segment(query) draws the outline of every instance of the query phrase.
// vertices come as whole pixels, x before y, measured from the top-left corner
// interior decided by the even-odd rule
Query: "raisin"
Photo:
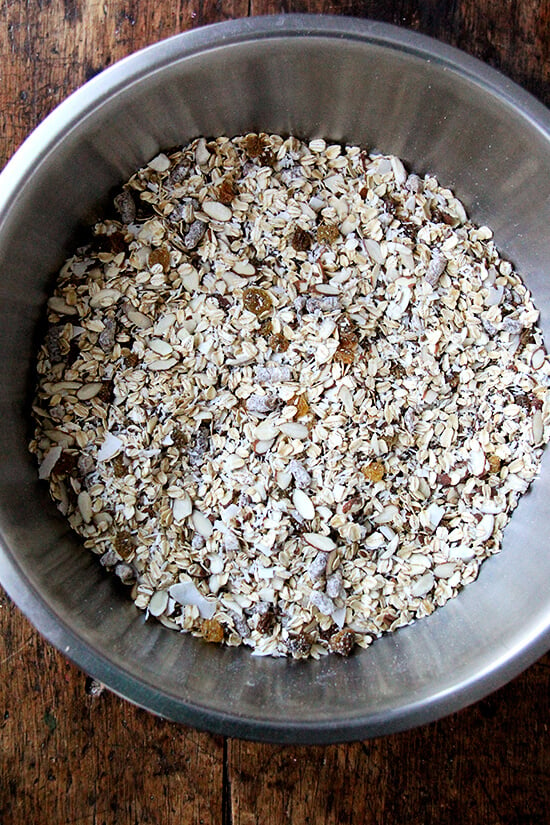
[[[220,622],[215,619],[204,619],[201,624],[201,633],[205,641],[211,643],[221,643],[224,638],[224,629]]]
[[[114,380],[106,380],[102,382],[102,386],[98,393],[97,392],[96,398],[108,404],[112,403],[114,395]]]
[[[261,634],[265,635],[269,635],[273,629],[275,622],[275,616],[273,610],[269,608],[264,612],[259,615],[256,624],[256,630]]]
[[[150,267],[160,263],[165,274],[170,268],[170,252],[164,247],[157,247],[150,252],[148,259],[148,263]]]
[[[331,636],[329,642],[329,647],[332,652],[345,656],[349,656],[355,644],[355,634],[350,630],[343,629]]]
[[[110,247],[110,251],[115,254],[127,251],[127,246],[124,233],[117,231],[108,236],[108,242]]]
[[[271,335],[272,331],[272,323],[269,318],[261,323],[259,330],[259,334],[265,337]]]
[[[58,476],[63,476],[72,475],[76,473],[78,466],[78,457],[75,453],[71,453],[64,450],[54,466],[53,473]]]
[[[396,362],[392,362],[389,370],[391,375],[397,378],[403,378],[407,374],[405,369],[400,363]]]
[[[346,347],[339,345],[334,355],[334,360],[343,363],[347,365],[351,365],[355,362],[356,354],[354,349]]]
[[[309,250],[312,244],[312,240],[311,235],[307,231],[300,227],[297,227],[294,231],[291,240],[291,244],[296,251],[301,252],[305,252]]]
[[[338,227],[334,224],[323,222],[317,227],[317,242],[331,244],[335,243],[339,236],[339,232]]]
[[[451,486],[451,477],[446,473],[438,473],[436,477],[436,482],[442,486],[445,487]]]
[[[264,289],[257,287],[251,287],[243,290],[243,304],[245,309],[258,316],[264,315],[272,309],[272,300],[268,292]]]
[[[289,341],[283,334],[279,333],[275,333],[270,336],[268,341],[270,348],[276,352],[284,352],[288,349],[289,345]]]
[[[515,404],[528,410],[530,410],[532,405],[532,396],[525,394],[519,394],[513,399]]]
[[[213,293],[211,297],[217,301],[219,307],[225,310],[229,309],[231,305],[231,300],[219,293]]]
[[[381,462],[375,461],[371,462],[362,468],[362,472],[366,479],[370,481],[375,482],[381,481],[384,477],[385,473],[384,465]]]
[[[237,191],[234,183],[232,179],[228,177],[226,177],[217,188],[216,193],[218,201],[226,205],[230,205],[237,194]]]
[[[136,367],[139,362],[139,357],[136,353],[130,352],[125,359],[125,363],[128,368],[132,368]]]
[[[124,478],[127,474],[127,468],[122,455],[119,454],[112,459],[112,464],[115,477],[120,478]]]

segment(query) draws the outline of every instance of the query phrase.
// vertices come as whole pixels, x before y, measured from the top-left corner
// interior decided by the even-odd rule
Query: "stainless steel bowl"
[[[262,130],[357,143],[397,154],[416,172],[432,171],[461,197],[475,220],[493,226],[499,248],[520,268],[542,311],[542,325],[550,341],[550,113],[522,90],[481,63],[435,41],[382,24],[334,17],[283,16],[230,22],[183,34],[138,53],[97,76],[60,106],[27,140],[0,177],[0,384],[2,460],[0,466],[0,578],[9,593],[38,629],[70,658],[122,696],[168,718],[231,735],[283,742],[332,742],[375,736],[427,722],[471,703],[521,672],[550,646],[549,460],[507,527],[503,552],[485,563],[477,581],[432,616],[376,642],[371,648],[346,660],[335,656],[308,662],[252,657],[247,650],[223,649],[169,631],[144,619],[90,555],[79,547],[48,498],[26,446],[37,329],[50,279],[76,237],[78,226],[100,214],[110,189],[161,149],[185,142],[194,136]]]

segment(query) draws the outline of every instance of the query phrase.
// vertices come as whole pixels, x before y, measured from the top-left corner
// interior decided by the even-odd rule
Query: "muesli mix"
[[[344,654],[435,610],[476,578],[482,560],[500,549],[503,527],[538,470],[543,446],[550,434],[549,366],[530,293],[493,245],[491,229],[472,225],[461,203],[433,177],[408,174],[398,157],[369,153],[360,147],[250,133],[230,139],[197,139],[180,150],[159,154],[129,180],[114,199],[115,214],[94,226],[92,241],[65,262],[48,303],[48,330],[39,353],[33,451],[59,509],[91,550],[130,587],[135,604],[168,627],[228,645],[248,644],[257,655],[319,656],[331,652]]]

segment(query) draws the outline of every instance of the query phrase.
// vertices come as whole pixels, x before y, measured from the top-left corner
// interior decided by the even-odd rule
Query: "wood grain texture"
[[[86,676],[41,639],[6,596],[0,596],[0,825],[141,825],[145,823],[168,825],[284,825],[548,825],[550,796],[550,749],[549,736],[550,656],[545,657],[507,687],[469,709],[421,729],[364,743],[326,747],[279,747],[228,740],[170,724],[137,709],[106,691],[95,697],[86,692]],[[138,48],[192,27],[250,14],[313,12],[366,16],[411,28],[463,48],[499,69],[550,104],[550,0],[246,0],[0,0],[0,167],[11,155],[28,133],[67,95],[100,70]]]

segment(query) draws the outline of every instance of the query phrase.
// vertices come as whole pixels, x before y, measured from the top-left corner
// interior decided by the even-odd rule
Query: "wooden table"
[[[161,721],[104,691],[93,696],[85,675],[43,641],[5,595],[0,597],[0,824],[5,825],[141,825],[236,824],[412,825],[545,825],[550,822],[550,742],[549,735],[550,655],[543,658],[510,685],[472,707],[439,722],[411,732],[345,746],[315,747],[282,747],[227,740]],[[124,0],[3,0],[0,8],[0,167],[32,129],[65,97],[97,72],[136,49],[185,29],[249,14],[306,11],[368,16],[413,28],[458,46],[496,66],[550,105],[550,1],[544,0],[339,0],[333,3],[322,0]]]

